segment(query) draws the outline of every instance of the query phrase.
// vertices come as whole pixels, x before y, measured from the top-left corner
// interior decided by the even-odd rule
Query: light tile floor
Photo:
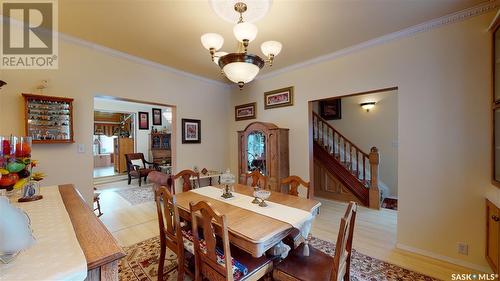
[[[361,207],[358,211],[354,236],[353,247],[360,252],[379,259],[398,265],[402,267],[444,280],[451,280],[451,273],[469,273],[473,270],[452,264],[401,250],[395,248],[397,212],[392,210],[383,209],[379,211]],[[96,186],[101,194],[101,206],[104,214],[101,218],[102,222],[108,227],[121,246],[129,246],[152,237],[159,235],[155,202],[148,202],[137,205],[132,205],[114,191],[121,189],[138,187],[137,182],[127,186],[127,181],[121,181]],[[340,202],[321,199],[322,205],[320,214],[315,220],[312,230],[312,235],[324,240],[335,242],[341,217],[345,211],[347,204]]]

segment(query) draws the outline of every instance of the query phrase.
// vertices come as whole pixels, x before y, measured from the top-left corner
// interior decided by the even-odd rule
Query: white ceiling
[[[235,50],[237,45],[232,32],[232,25],[217,16],[206,0],[65,0],[59,2],[59,28],[61,32],[136,56],[198,75],[223,81],[217,66],[211,61],[208,52],[200,44],[200,36],[207,32],[216,32],[224,36],[225,42],[222,51],[231,52]],[[479,4],[485,0],[342,0],[338,1],[284,0],[274,0],[268,15],[256,23],[259,29],[257,39],[250,44],[249,51],[260,55],[260,43],[269,40],[276,40],[283,43],[283,50],[274,62],[273,70],[294,64],[339,50],[390,33]]]

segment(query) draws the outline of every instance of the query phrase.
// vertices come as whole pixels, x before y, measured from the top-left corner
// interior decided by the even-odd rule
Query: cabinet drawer
[[[488,200],[486,200],[486,207],[487,223],[486,228],[486,243],[487,241],[486,250],[486,258],[491,266],[495,273],[499,273],[499,260],[500,262],[499,253],[500,246],[499,241],[500,217],[500,212],[498,208],[492,203]]]

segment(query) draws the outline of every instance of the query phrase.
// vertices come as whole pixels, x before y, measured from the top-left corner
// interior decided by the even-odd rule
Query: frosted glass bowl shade
[[[225,74],[228,79],[235,83],[241,83],[239,82],[247,83],[253,80],[259,72],[264,65],[264,61],[258,56],[249,54],[239,53],[232,53],[219,58],[219,65]]]

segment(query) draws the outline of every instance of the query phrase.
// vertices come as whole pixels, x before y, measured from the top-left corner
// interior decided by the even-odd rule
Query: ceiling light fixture
[[[367,111],[368,112],[375,107],[376,102],[365,102],[360,104],[361,108]]]
[[[239,19],[233,30],[234,35],[239,43],[238,51],[234,53],[218,52],[222,47],[224,40],[222,36],[216,33],[206,33],[201,36],[201,40],[203,47],[209,51],[213,62],[221,68],[223,74],[231,81],[237,84],[241,90],[245,84],[253,80],[257,75],[266,62],[271,66],[275,58],[280,52],[282,48],[282,43],[275,41],[267,41],[261,44],[261,50],[267,59],[265,60],[257,55],[247,53],[249,44],[256,38],[258,31],[257,27],[252,23],[243,21],[243,15],[247,10],[247,5],[241,1],[234,4],[234,9],[239,15]]]

